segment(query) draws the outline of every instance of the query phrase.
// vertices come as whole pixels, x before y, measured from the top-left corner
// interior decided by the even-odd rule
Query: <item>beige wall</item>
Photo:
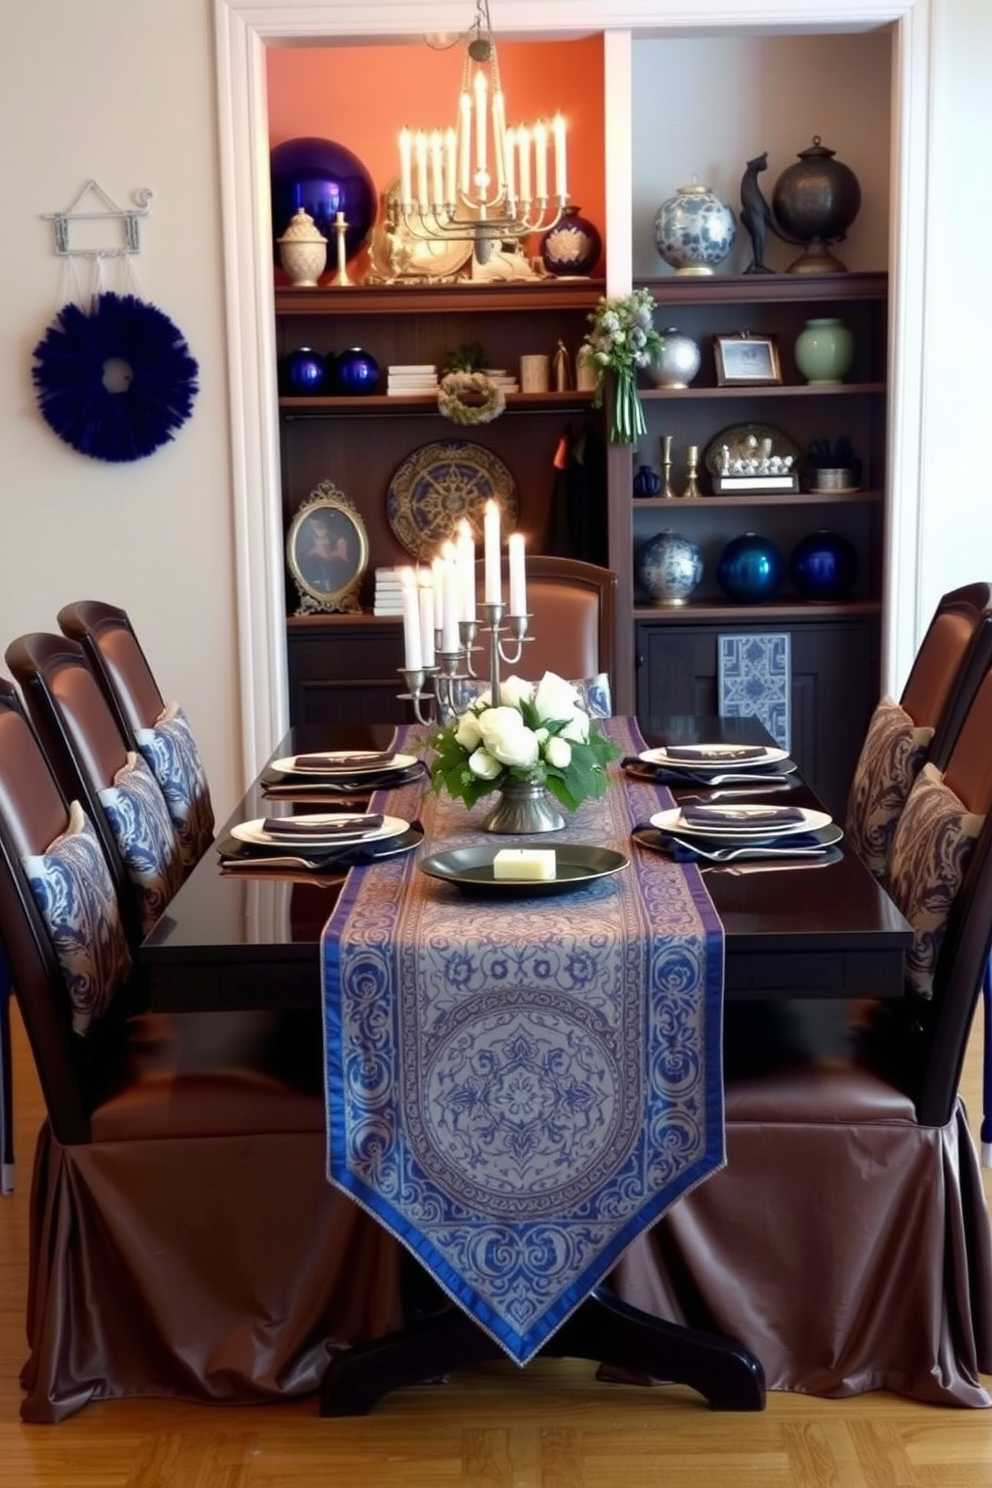
[[[167,692],[183,701],[201,741],[218,804],[225,811],[240,790],[231,477],[228,446],[219,196],[211,0],[8,0],[0,49],[0,118],[4,131],[4,231],[0,236],[0,418],[0,643],[24,630],[52,628],[57,607],[72,597],[106,597],[129,610]],[[992,55],[992,9],[985,0],[934,0],[936,95],[930,169],[943,210],[928,226],[926,413],[919,444],[927,502],[920,585],[933,598],[949,585],[992,572],[992,503],[983,489],[984,430],[988,419],[984,348],[992,343],[992,294],[988,293],[985,246],[992,240],[992,196],[981,183],[980,146],[992,136],[992,99],[986,82]],[[199,362],[201,390],[192,416],[173,442],[145,461],[115,466],[81,457],[54,437],[37,414],[30,377],[31,353],[61,303],[63,262],[54,256],[51,226],[41,214],[65,207],[92,176],[122,205],[143,185],[155,191],[136,264],[145,293],[179,325]],[[830,139],[842,158],[852,158],[845,141]]]

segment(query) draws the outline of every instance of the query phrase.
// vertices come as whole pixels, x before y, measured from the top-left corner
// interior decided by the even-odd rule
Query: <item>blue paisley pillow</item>
[[[115,775],[113,785],[100,791],[98,797],[106,815],[129,877],[137,892],[142,929],[147,935],[181,884],[183,872],[177,839],[163,794],[145,761],[137,754],[129,751],[126,764]]]
[[[107,863],[92,824],[78,802],[72,802],[68,829],[53,841],[46,854],[27,856],[21,862],[52,941],[72,1004],[72,1025],[75,1032],[82,1035],[108,1008],[117,990],[130,974],[132,963],[120,918],[119,907]]]
[[[135,736],[140,750],[151,769],[165,797],[179,843],[183,867],[187,871],[193,867],[213,840],[214,818],[206,776],[192,732],[181,708],[172,701],[152,728],[139,730]]]
[[[951,907],[962,882],[985,818],[966,811],[957,796],[943,782],[942,774],[931,764],[925,765],[914,785],[894,831],[885,887],[915,932],[906,965],[908,987],[922,998],[931,999],[934,974]]]
[[[847,807],[845,830],[850,843],[862,860],[877,878],[881,879],[885,872],[897,823],[913,784],[925,760],[934,730],[929,727],[917,727],[901,705],[888,696],[878,703],[871,719],[855,771]]]

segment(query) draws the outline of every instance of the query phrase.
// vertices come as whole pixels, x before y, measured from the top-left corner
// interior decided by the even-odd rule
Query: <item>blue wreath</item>
[[[196,391],[198,367],[180,331],[162,310],[134,296],[103,293],[95,299],[90,314],[71,304],[64,305],[33,352],[37,362],[32,370],[40,411],[56,435],[84,455],[117,463],[144,458],[170,439],[190,415]],[[116,381],[108,377],[108,363],[116,363],[122,374]]]

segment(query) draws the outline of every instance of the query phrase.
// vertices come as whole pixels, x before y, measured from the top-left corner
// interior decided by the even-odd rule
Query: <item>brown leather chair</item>
[[[912,790],[894,846],[888,882],[927,948],[927,912],[941,892],[953,894],[927,997],[913,984],[904,1000],[877,1005],[844,1047],[831,1041],[821,1059],[815,1051],[765,1073],[726,1080],[727,1167],[677,1204],[654,1230],[630,1249],[613,1279],[622,1298],[666,1318],[728,1333],[759,1356],[770,1388],[838,1397],[881,1388],[933,1403],[989,1406],[989,1394],[979,1375],[992,1371],[992,1247],[978,1161],[957,1087],[992,940],[992,672],[986,671],[947,761],[944,782],[966,811],[985,819],[970,853],[943,823],[930,839],[933,861],[913,858],[922,843],[917,792],[942,790],[939,773],[927,767]],[[948,883],[946,864],[967,863],[956,893]],[[907,964],[915,977],[916,951]]]
[[[918,649],[899,701],[916,725],[929,725],[935,732],[928,757],[939,763],[947,758],[976,689],[992,657],[992,583],[976,582],[948,592],[941,598]]]
[[[62,634],[80,644],[116,718],[124,736],[134,748],[134,736],[138,730],[152,727],[165,708],[165,702],[151,667],[134,631],[129,617],[124,610],[101,601],[82,600],[68,604],[58,612],[57,621]]]
[[[329,1183],[326,1176],[323,1097],[300,1091],[259,1069],[184,1064],[172,1019],[135,1013],[131,980],[115,974],[108,1008],[82,1033],[76,1031],[69,985],[24,865],[25,858],[46,854],[71,824],[70,810],[11,684],[0,680],[0,928],[48,1112],[36,1149],[32,1187],[23,1420],[56,1422],[95,1398],[156,1397],[233,1404],[270,1402],[315,1392],[333,1352],[396,1327],[399,1318],[399,1247],[383,1229]]]
[[[612,680],[615,668],[616,575],[612,570],[578,560],[550,555],[528,554],[526,559],[527,601],[530,617],[528,635],[520,662],[505,670],[536,680],[549,670],[571,681],[606,673]],[[484,565],[481,560],[476,564],[480,597],[483,585]]]

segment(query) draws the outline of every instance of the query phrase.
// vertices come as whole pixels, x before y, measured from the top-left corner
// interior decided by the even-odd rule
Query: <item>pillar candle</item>
[[[444,571],[443,558],[438,554],[432,561],[432,581],[434,608],[434,622],[435,632],[443,629],[443,605]]]
[[[476,617],[475,544],[470,523],[464,518],[458,523],[457,534],[457,547],[459,571],[460,605],[459,616],[462,621],[474,621]]]
[[[500,553],[500,513],[497,503],[491,499],[486,502],[484,517],[484,560],[485,582],[484,589],[486,604],[498,604],[502,602],[501,560]]]
[[[556,195],[564,198],[567,194],[566,137],[565,121],[560,114],[556,114],[553,121],[552,128],[554,144],[555,168],[555,187]]]
[[[446,653],[455,653],[461,648],[458,627],[458,582],[456,548],[454,544],[449,541],[442,546],[442,554],[444,570],[444,587],[442,637],[442,651]]]
[[[509,573],[509,612],[513,617],[527,614],[524,538],[522,533],[512,533],[508,541]]]
[[[417,580],[417,592],[419,603],[420,634],[423,664],[427,669],[435,665],[435,633],[434,600],[431,571],[418,569]]]
[[[413,570],[409,567],[402,567],[399,572],[401,584],[404,630],[404,664],[406,669],[411,671],[420,669],[424,664],[423,659],[418,602]]]

